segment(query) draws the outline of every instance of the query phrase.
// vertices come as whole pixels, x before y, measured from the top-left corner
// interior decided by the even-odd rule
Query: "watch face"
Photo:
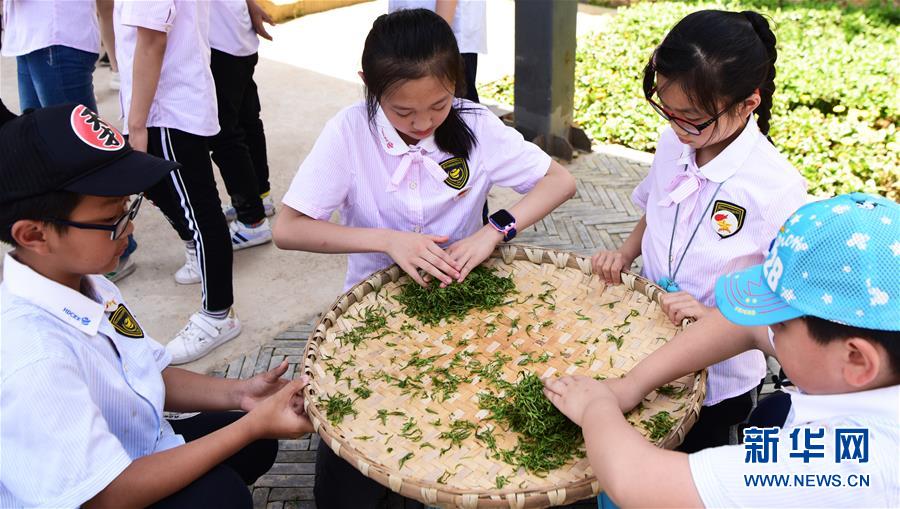
[[[511,214],[505,210],[501,209],[490,216],[490,217],[495,223],[501,227],[505,227],[516,221]]]

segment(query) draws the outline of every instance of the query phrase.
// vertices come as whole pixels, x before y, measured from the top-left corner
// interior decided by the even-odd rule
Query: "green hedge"
[[[620,8],[604,31],[579,38],[576,59],[575,119],[595,142],[616,143],[651,153],[664,122],[646,103],[641,87],[641,73],[646,60],[670,27],[691,11],[708,8],[735,10],[756,9],[769,17],[778,39],[778,60],[771,135],[782,152],[807,177],[812,193],[823,196],[862,189],[900,199],[900,143],[897,124],[900,110],[900,41],[899,15],[895,8],[848,9],[822,2],[804,2],[781,6],[777,0],[728,0],[717,2],[651,2]],[[511,104],[513,89],[511,77],[483,86],[480,91],[484,97]]]

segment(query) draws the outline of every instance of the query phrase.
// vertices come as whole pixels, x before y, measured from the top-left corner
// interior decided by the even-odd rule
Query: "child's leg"
[[[202,285],[202,308],[205,313],[216,314],[227,313],[233,303],[232,268],[233,255],[232,244],[226,221],[222,212],[210,159],[207,138],[174,129],[164,128],[149,128],[148,133],[148,153],[181,163],[183,167],[175,171],[147,191],[146,195],[166,216],[178,232],[182,240],[195,240]]]
[[[224,464],[220,464],[181,490],[148,507],[155,509],[189,509],[205,507],[220,509],[249,509],[253,507],[252,497],[248,488],[237,472]]]
[[[243,97],[239,114],[239,122],[244,131],[246,142],[257,178],[258,188],[261,195],[270,191],[269,172],[266,143],[263,123],[260,117],[261,107],[257,86],[252,76],[255,71],[255,67],[258,60],[258,53],[246,58],[252,58],[251,76]]]
[[[257,479],[268,471],[274,463],[278,448],[278,440],[259,440],[251,443],[224,461],[223,465],[231,468],[238,474],[246,485],[254,484]],[[182,435],[186,441],[192,441],[235,422],[246,414],[242,412],[204,412],[190,418],[170,421],[175,433]]]
[[[211,58],[211,69],[215,80],[220,132],[209,138],[212,157],[219,169],[240,221],[249,225],[256,224],[265,218],[264,209],[257,184],[256,172],[250,154],[244,130],[239,123],[240,108],[253,71],[253,57],[237,57],[212,49]]]
[[[693,426],[683,442],[676,450],[687,453],[693,453],[711,447],[730,444],[730,427],[744,421],[752,409],[752,399],[751,392],[757,391],[755,387],[748,392],[721,402],[712,406],[702,408],[697,422]]]
[[[383,506],[384,499],[390,495],[390,490],[371,479],[366,477],[347,462],[334,453],[328,446],[322,443],[317,451],[316,466],[316,476],[314,490],[317,509],[375,509]],[[422,509],[425,505],[410,499],[404,499],[401,506],[405,509]]]

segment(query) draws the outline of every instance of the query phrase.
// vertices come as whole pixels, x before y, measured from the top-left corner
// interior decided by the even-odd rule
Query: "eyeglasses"
[[[129,207],[128,211],[121,216],[111,225],[101,224],[84,223],[65,220],[54,219],[50,222],[82,229],[111,231],[110,236],[111,240],[118,240],[125,232],[129,223],[135,218],[142,202],[143,194],[139,194]]]
[[[722,115],[731,107],[725,108],[706,121],[700,124],[696,124],[685,119],[676,116],[668,111],[651,98],[657,91],[657,87],[653,87],[650,91],[646,98],[655,111],[661,115],[666,120],[672,122],[687,133],[691,135],[700,135],[702,131],[711,125]]]

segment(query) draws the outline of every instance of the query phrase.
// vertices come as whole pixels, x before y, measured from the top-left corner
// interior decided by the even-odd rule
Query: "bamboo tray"
[[[623,273],[624,284],[610,287],[591,274],[590,260],[566,253],[522,245],[500,246],[484,264],[503,275],[512,274],[518,291],[509,305],[487,311],[474,310],[458,321],[429,326],[403,314],[401,305],[391,298],[405,284],[414,284],[396,265],[377,272],[337,299],[317,324],[305,350],[303,370],[311,379],[305,391],[306,410],[323,442],[362,473],[394,491],[433,506],[473,508],[540,508],[574,502],[598,494],[601,490],[586,457],[572,459],[566,465],[539,476],[494,458],[474,433],[456,447],[440,436],[451,420],[464,419],[476,424],[479,431],[491,426],[500,449],[510,449],[518,442],[516,432],[502,430],[478,404],[478,393],[485,390],[477,376],[446,398],[435,393],[427,375],[408,385],[401,382],[417,372],[407,365],[411,359],[438,356],[434,367],[453,367],[452,359],[461,353],[484,363],[503,355],[512,359],[504,366],[502,378],[513,383],[521,371],[530,371],[542,377],[558,374],[581,374],[597,377],[618,377],[628,372],[635,364],[665,343],[680,329],[669,322],[657,305],[663,289],[635,274]],[[668,386],[666,391],[651,393],[627,418],[650,441],[644,422],[662,411],[675,422],[667,433],[652,440],[658,447],[673,448],[679,445],[697,418],[705,393],[706,371],[684,377]],[[343,335],[362,324],[367,310],[382,310],[387,322],[376,337],[351,346]],[[333,424],[324,409],[329,398],[354,397],[352,414]],[[453,368],[463,375],[466,366]],[[372,391],[367,399],[359,395]]]

